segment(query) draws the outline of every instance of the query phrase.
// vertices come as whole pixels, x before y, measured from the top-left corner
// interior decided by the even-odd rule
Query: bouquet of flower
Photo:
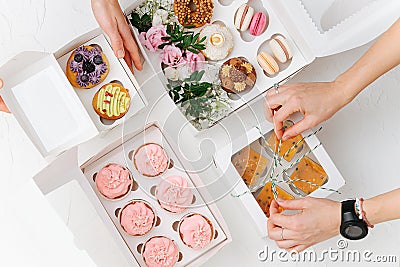
[[[200,34],[190,30],[194,27],[190,25],[183,26],[179,24],[177,18],[174,13],[173,0],[145,0],[141,5],[137,7],[131,15],[130,21],[139,31],[139,41],[145,48],[152,52],[159,53],[161,67],[168,81],[167,88],[170,96],[190,122],[199,130],[207,128],[214,124],[217,121],[227,115],[230,109],[230,102],[222,88],[220,82],[215,73],[215,66],[207,63],[205,58],[201,51],[205,49],[204,41],[207,37],[199,38]],[[201,81],[207,76],[209,81]]]

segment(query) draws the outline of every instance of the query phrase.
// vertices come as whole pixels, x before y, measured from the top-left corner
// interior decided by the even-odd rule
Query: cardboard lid
[[[293,0],[289,1],[271,0],[271,4],[287,28],[289,32],[293,32],[293,36],[300,35],[305,41],[315,57],[320,57],[327,56],[355,48],[365,44],[376,38],[390,27],[399,17],[400,1],[396,0],[361,0],[357,1],[339,0],[328,0],[324,1],[306,0]]]
[[[55,58],[52,54],[40,52],[23,52],[12,59],[0,68],[0,76],[4,81],[4,87],[0,93],[8,107],[41,154],[45,157],[52,155],[56,155],[65,150],[90,139],[98,134],[98,132],[79,99]]]

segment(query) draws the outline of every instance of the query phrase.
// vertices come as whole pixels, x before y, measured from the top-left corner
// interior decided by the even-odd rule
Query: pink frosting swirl
[[[194,249],[198,249],[202,248],[206,246],[211,242],[212,236],[212,227],[208,221],[201,215],[195,214],[184,218],[180,225],[179,232],[184,243],[188,246]]]
[[[190,206],[193,198],[193,194],[190,188],[186,179],[180,176],[170,176],[160,183],[157,187],[156,196],[159,202],[161,207],[171,212],[178,213],[183,212],[186,208]]]
[[[149,232],[153,227],[154,222],[155,218],[155,215],[152,209],[148,205],[141,201],[137,201],[126,206],[122,211],[120,221],[121,225],[126,232],[130,235],[135,236],[141,236]]]
[[[178,261],[179,253],[178,249],[174,242],[170,239],[165,237],[154,237],[146,242],[142,256],[145,262],[148,267],[169,267],[174,266],[177,261]]]
[[[117,164],[109,164],[101,169],[97,174],[95,182],[98,189],[101,194],[110,199],[115,199],[123,196],[128,193],[130,187],[133,182],[131,178],[128,170],[122,166]]]
[[[168,167],[169,160],[167,155],[164,149],[160,145],[156,144],[147,144],[143,146],[136,152],[134,162],[135,160],[135,165],[138,171],[143,175],[153,177],[158,175],[164,172]]]

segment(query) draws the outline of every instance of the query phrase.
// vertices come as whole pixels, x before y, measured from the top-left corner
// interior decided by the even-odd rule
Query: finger
[[[285,141],[290,138],[286,135],[283,133],[286,132],[286,128],[285,130],[283,129],[284,121],[286,121],[290,115],[291,115],[299,111],[299,108],[292,104],[293,103],[288,103],[284,105],[274,114],[273,118],[275,131],[275,132],[279,140],[281,138]]]
[[[142,64],[140,60],[139,51],[138,47],[130,29],[125,19],[122,19],[119,23],[120,29],[119,27],[119,32],[120,32],[126,49],[130,54],[131,59],[138,70],[142,70]]]
[[[279,92],[280,93],[276,93],[275,89],[273,88],[267,91],[267,95],[268,103],[271,109],[277,108],[278,106],[283,105],[287,103],[290,97],[288,93],[287,92],[288,88],[287,86],[283,86],[278,88]]]
[[[279,214],[280,213],[279,210],[279,204],[275,201],[277,200],[272,200],[270,206],[270,214],[271,216],[275,214]]]
[[[275,87],[270,88],[267,92],[267,97],[271,97],[271,96],[283,93],[291,86],[285,85],[283,85],[278,87],[278,90],[275,90]]]
[[[294,137],[311,128],[315,126],[316,124],[315,122],[314,124],[308,115],[301,120],[292,126],[286,129],[284,133],[282,138],[285,140],[290,139],[288,138]]]
[[[1,96],[0,99],[0,111],[10,113],[10,111],[4,102]],[[0,79],[0,90],[4,85],[4,83],[2,79]]]
[[[266,119],[270,122],[273,122],[272,118],[273,116],[272,110],[270,108],[267,101],[267,99],[265,96],[264,101],[264,115]]]
[[[277,244],[279,248],[286,249],[287,249],[301,245],[298,240],[279,240],[275,242],[277,243],[275,244]]]
[[[305,198],[301,198],[297,199],[293,199],[289,200],[282,199],[278,199],[277,202],[279,206],[286,210],[301,210],[308,207],[307,199]]]
[[[299,245],[285,249],[289,252],[300,252],[308,248],[309,247],[311,246],[308,245]]]
[[[282,228],[289,229],[294,229],[294,224],[296,223],[295,219],[295,215],[284,215],[277,213],[279,214],[270,215],[269,221],[270,219],[271,221],[271,223]]]
[[[131,59],[130,53],[126,53],[124,59],[129,68],[132,72],[133,74],[134,72],[132,62],[132,57]]]
[[[293,225],[294,223],[293,218],[294,220],[294,215],[284,215],[280,214],[279,210],[279,206],[277,202],[274,199],[271,203],[270,208],[270,217],[268,221],[275,226],[279,226],[281,228],[289,229],[293,229]]]
[[[112,29],[105,33],[109,36],[111,43],[111,45],[113,49],[115,56],[120,59],[125,57],[124,43],[123,40],[119,32],[118,27],[117,25],[113,25]]]
[[[268,224],[268,237],[272,240],[273,240],[277,241],[282,240],[282,228],[280,227],[275,226],[271,221],[269,226]],[[283,239],[293,240],[297,239],[298,235],[296,231],[289,229],[284,229],[283,232]]]

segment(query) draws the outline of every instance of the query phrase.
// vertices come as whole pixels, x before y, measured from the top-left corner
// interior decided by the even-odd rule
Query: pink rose
[[[179,66],[179,65],[187,63],[186,62],[186,61],[182,54],[182,52],[179,48],[174,45],[166,45],[163,49],[160,55],[160,57],[163,63],[171,67]]]
[[[186,51],[186,60],[189,66],[193,72],[196,71],[198,71],[204,69],[204,65],[205,59],[204,55],[200,52],[197,54],[194,53],[189,51]]]
[[[158,50],[158,46],[164,43],[165,41],[161,38],[169,36],[166,32],[166,27],[163,25],[158,25],[150,28],[147,32],[143,32],[139,35],[139,39],[142,45],[143,45],[152,52],[154,52]]]

